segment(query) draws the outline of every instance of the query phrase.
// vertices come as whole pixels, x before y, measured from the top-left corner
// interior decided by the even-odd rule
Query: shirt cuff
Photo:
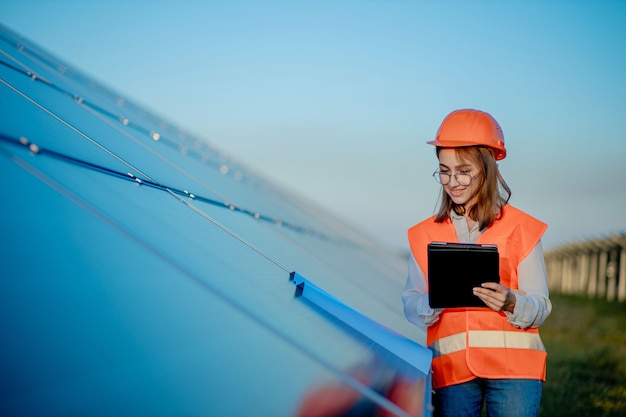
[[[516,303],[513,312],[504,311],[505,314],[509,323],[518,328],[523,329],[529,327],[531,323],[527,320],[524,319],[524,313],[527,307],[527,298],[518,294],[515,294],[516,298]]]

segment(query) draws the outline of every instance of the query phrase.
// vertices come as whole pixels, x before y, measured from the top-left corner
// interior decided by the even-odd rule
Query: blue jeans
[[[438,389],[433,397],[434,417],[480,417],[484,401],[486,404],[488,417],[534,417],[539,416],[540,403],[542,390],[542,381],[529,379],[487,379],[477,378],[468,382]]]

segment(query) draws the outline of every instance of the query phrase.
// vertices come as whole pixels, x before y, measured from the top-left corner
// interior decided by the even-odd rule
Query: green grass
[[[540,415],[550,417],[571,416],[586,416],[601,417],[626,416],[626,303],[609,302],[571,296],[551,295],[553,306],[552,314],[540,328],[540,332],[548,353],[547,381],[544,385]]]

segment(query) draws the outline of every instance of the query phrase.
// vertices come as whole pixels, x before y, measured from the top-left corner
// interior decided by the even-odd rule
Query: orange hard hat
[[[493,149],[495,153],[495,159],[500,160],[506,158],[506,150],[504,146],[504,138],[502,130],[497,121],[489,114],[482,111],[471,109],[456,110],[447,115],[439,127],[435,140],[426,143],[440,147],[461,147],[481,145],[489,147]]]

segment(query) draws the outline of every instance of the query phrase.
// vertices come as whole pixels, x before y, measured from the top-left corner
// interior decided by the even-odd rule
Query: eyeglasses
[[[433,176],[438,183],[444,185],[448,185],[453,175],[458,184],[462,186],[468,186],[474,180],[480,176],[480,171],[477,175],[473,176],[469,173],[465,172],[461,172],[454,174],[444,171],[438,170],[433,173]]]

